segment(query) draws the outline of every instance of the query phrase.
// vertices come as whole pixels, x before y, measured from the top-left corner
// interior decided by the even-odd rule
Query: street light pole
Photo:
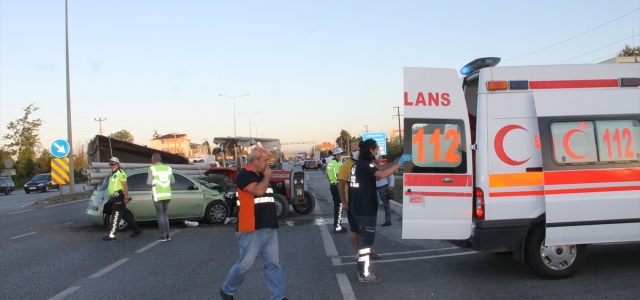
[[[259,122],[257,123],[253,123],[251,124],[255,125],[255,136],[258,137],[257,126],[258,124],[265,123],[263,122]]]
[[[234,136],[237,136],[236,129],[236,112],[235,99],[238,98],[245,96],[249,96],[249,94],[246,94],[238,96],[232,97],[233,96],[228,96],[223,94],[219,94],[219,96],[231,98],[234,100]]]
[[[69,150],[68,156],[69,160],[69,193],[72,194],[75,192],[75,183],[73,147],[72,136],[71,109],[70,91],[69,58],[69,49],[68,26],[68,5],[67,0],[65,0],[65,27],[66,49],[66,78],[67,100],[67,119]]]
[[[234,137],[238,136],[237,135],[236,128],[236,112],[235,99],[241,97],[245,96],[249,96],[249,94],[246,94],[234,97],[222,94],[219,94],[219,96],[231,98],[234,100]],[[236,162],[238,157],[237,152],[237,145],[234,149],[235,158]]]
[[[252,113],[246,113],[238,112],[238,114],[248,115],[249,117],[249,126],[250,124],[249,130],[250,128],[249,133],[249,137],[251,137],[251,119],[250,121],[251,115],[256,114],[261,112],[259,111],[256,112]]]

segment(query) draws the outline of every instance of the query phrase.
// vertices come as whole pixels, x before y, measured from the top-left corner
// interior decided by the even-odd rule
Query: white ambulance
[[[403,210],[403,238],[449,240],[460,246],[488,252],[512,252],[515,260],[527,263],[535,273],[545,278],[563,278],[573,275],[586,258],[587,244],[630,242],[640,242],[640,63],[504,67],[495,67],[500,58],[484,58],[473,61],[460,71],[464,76],[462,83],[455,69],[404,68],[404,103],[405,153],[413,154],[413,161],[404,165]]]

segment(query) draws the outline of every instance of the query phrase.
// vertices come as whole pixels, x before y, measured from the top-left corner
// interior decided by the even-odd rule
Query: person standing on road
[[[236,235],[239,243],[240,259],[234,264],[220,290],[220,294],[223,300],[234,300],[233,296],[242,285],[246,277],[246,273],[252,266],[257,256],[261,255],[264,265],[263,271],[267,285],[270,290],[270,300],[284,300],[285,289],[281,273],[281,267],[279,261],[279,253],[277,231],[279,225],[272,190],[268,185],[273,172],[268,168],[269,152],[261,147],[255,147],[249,155],[248,164],[239,171],[236,177],[236,181],[239,206],[237,229]]]
[[[121,218],[133,227],[133,233],[130,237],[134,238],[143,232],[134,220],[132,215],[127,211],[126,206],[128,202],[128,194],[127,175],[120,167],[120,160],[116,157],[112,157],[109,162],[109,165],[112,172],[109,178],[108,191],[110,196],[109,200],[112,206],[112,224],[110,232],[107,236],[103,237],[103,241],[110,241],[116,239],[115,235]]]
[[[342,233],[347,232],[347,229],[341,226],[342,220],[342,212],[343,208],[338,189],[338,175],[341,164],[340,161],[343,153],[342,149],[338,147],[334,149],[333,154],[334,155],[333,159],[327,162],[326,172],[330,185],[330,191],[333,199],[334,207],[334,233]]]
[[[157,215],[159,230],[161,235],[158,241],[165,242],[171,240],[169,222],[167,215],[168,207],[171,200],[171,184],[176,183],[172,172],[172,168],[161,163],[161,157],[159,153],[154,153],[151,158],[153,166],[149,167],[148,172],[147,184],[152,188],[152,197]]]
[[[349,186],[351,169],[359,157],[359,142],[353,142],[350,146],[351,152],[350,159],[346,160],[340,167],[338,175],[338,187],[339,195],[342,205],[343,210],[346,212],[350,227],[350,240],[356,256],[356,260],[358,259],[359,237],[359,229],[356,221],[349,209]],[[372,251],[370,251],[370,258],[376,259],[381,257]]]
[[[349,199],[350,205],[349,209],[358,225],[359,233],[359,239],[358,260],[357,265],[359,282],[369,283],[380,282],[382,281],[381,277],[375,275],[369,271],[370,248],[375,239],[377,213],[378,209],[376,185],[376,179],[380,179],[385,178],[397,170],[402,163],[411,160],[411,155],[404,155],[392,163],[381,167],[377,168],[374,162],[379,156],[379,147],[374,139],[369,139],[359,143],[360,152],[358,160],[351,169],[351,178],[349,192]]]
[[[391,192],[392,194],[395,182],[395,178],[393,174],[388,177],[376,180],[376,188],[382,202],[385,212],[385,222],[380,226],[391,226],[391,213],[389,195]],[[383,163],[379,162],[379,166],[385,165]]]

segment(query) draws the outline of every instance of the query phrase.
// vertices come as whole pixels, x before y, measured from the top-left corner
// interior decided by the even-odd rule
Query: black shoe
[[[221,288],[220,290],[220,294],[223,300],[234,300],[233,296],[231,295],[226,294]]]
[[[332,232],[337,233],[343,233],[347,232],[347,229],[343,227],[339,229],[334,229],[334,231]]]
[[[380,225],[383,226],[390,226],[391,224],[392,223],[387,221],[382,224]]]
[[[135,238],[143,232],[141,231],[137,232],[135,232],[129,236],[132,238]]]
[[[114,237],[110,237],[109,235],[106,236],[101,239],[104,241],[111,241],[116,239],[115,235]]]
[[[171,239],[170,235],[166,235],[166,241],[170,241]]]

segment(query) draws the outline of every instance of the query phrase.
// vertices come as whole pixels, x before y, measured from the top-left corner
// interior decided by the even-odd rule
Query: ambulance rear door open
[[[533,92],[542,147],[545,207],[546,213],[546,245],[563,245],[636,241],[640,240],[640,89],[635,88],[592,89],[543,91]]]
[[[469,148],[470,135],[468,114],[460,79],[456,70],[450,69],[418,68],[404,68],[404,153],[412,154],[413,160],[403,166],[403,216],[402,239],[428,239],[461,240],[469,238],[471,234],[473,180],[472,176],[471,155]]]

